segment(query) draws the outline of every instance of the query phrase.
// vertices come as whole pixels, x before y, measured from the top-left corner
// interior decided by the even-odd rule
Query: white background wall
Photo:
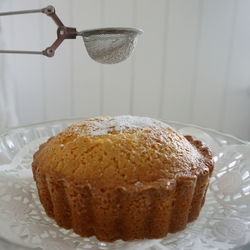
[[[20,124],[71,117],[87,117],[102,114],[128,114],[143,115],[197,124],[231,133],[244,139],[250,140],[250,0],[71,0],[10,0],[6,0],[0,11],[38,8],[53,4],[65,25],[76,27],[80,30],[105,26],[135,26],[143,29],[145,33],[140,39],[135,54],[123,63],[115,65],[101,65],[91,60],[88,56],[81,39],[65,41],[52,59],[39,56],[10,55],[6,56],[10,79],[15,87],[16,106]],[[6,17],[1,18],[5,49],[45,49],[56,37],[56,27],[47,16],[40,14]]]

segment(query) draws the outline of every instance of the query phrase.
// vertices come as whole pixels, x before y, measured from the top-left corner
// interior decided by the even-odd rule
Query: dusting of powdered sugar
[[[161,128],[163,129],[170,128],[170,126],[158,120],[147,117],[132,116],[128,115],[122,115],[124,116],[106,117],[99,117],[84,121],[78,124],[83,127],[85,124],[85,129],[81,132],[84,134],[89,134],[92,136],[96,136],[105,135],[111,132],[112,131],[125,131],[137,129],[139,128],[144,130],[156,128]]]

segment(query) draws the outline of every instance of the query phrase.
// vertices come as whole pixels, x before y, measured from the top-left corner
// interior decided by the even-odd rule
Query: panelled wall
[[[46,58],[39,56],[8,55],[6,58],[9,76],[15,87],[15,98],[20,124],[71,117],[87,117],[102,114],[134,114],[192,123],[231,133],[244,139],[250,139],[250,0],[71,0],[21,0],[6,0],[0,11],[39,8],[53,4],[65,25],[76,27],[80,30],[106,26],[134,26],[144,29],[144,34],[139,39],[135,53],[125,62],[115,65],[100,65],[89,58],[81,38],[65,41],[57,52],[54,58]],[[47,16],[40,14],[6,17],[0,18],[6,49],[44,49],[56,38],[56,27]]]

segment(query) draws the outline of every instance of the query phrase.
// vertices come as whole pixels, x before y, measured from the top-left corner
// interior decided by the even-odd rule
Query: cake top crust
[[[97,117],[80,122],[71,127],[72,129],[81,136],[86,135],[93,136],[106,135],[110,133],[118,132],[125,132],[138,129],[142,130],[153,129],[160,129],[158,128],[166,129],[170,127],[169,125],[158,120],[147,117],[132,116],[128,115],[121,116],[111,117],[109,116]]]
[[[88,119],[71,125],[57,135],[49,139],[46,143],[42,144],[34,156],[34,160],[32,165],[33,169],[42,174],[45,173],[55,178],[66,178],[77,182],[98,183],[105,185],[142,185],[153,182],[159,181],[163,181],[167,183],[175,178],[179,175],[191,176],[210,171],[212,164],[212,159],[210,151],[201,143],[194,143],[193,137],[185,137],[163,122],[148,117],[126,116],[118,116],[114,117],[106,116]]]

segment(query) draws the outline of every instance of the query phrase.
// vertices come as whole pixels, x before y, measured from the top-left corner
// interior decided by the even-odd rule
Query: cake
[[[34,154],[32,166],[34,179],[36,183],[40,200],[48,216],[54,219],[59,226],[72,230],[83,237],[96,236],[99,240],[109,242],[119,239],[127,241],[142,239],[160,238],[165,236],[169,233],[174,233],[184,229],[188,222],[194,221],[198,217],[205,200],[205,196],[213,169],[212,155],[207,147],[200,141],[195,139],[191,136],[183,136],[165,123],[151,118],[131,116],[119,116],[115,117],[103,116],[82,121],[71,125],[63,131],[40,146],[39,150]]]

